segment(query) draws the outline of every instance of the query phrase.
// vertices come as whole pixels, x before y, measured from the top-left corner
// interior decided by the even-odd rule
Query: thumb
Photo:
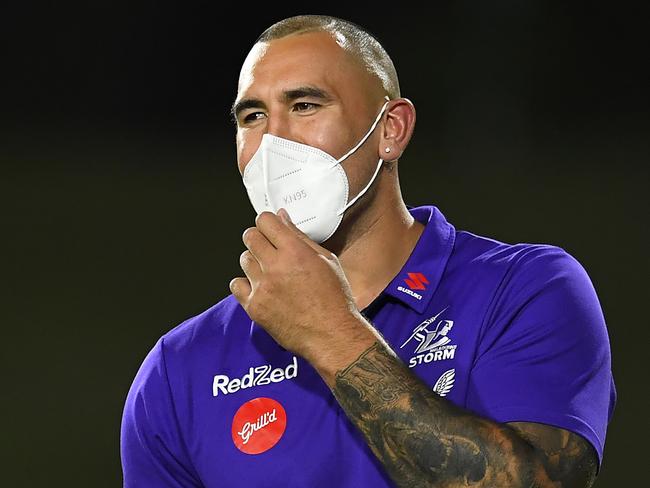
[[[288,212],[284,208],[280,208],[277,213],[277,214],[286,226],[296,232],[299,237],[313,249],[317,252],[329,258],[332,254],[331,252],[319,245],[311,239],[294,224]]]

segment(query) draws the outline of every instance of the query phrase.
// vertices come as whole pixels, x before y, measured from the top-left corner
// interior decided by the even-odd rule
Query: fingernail
[[[279,208],[278,214],[282,220],[285,224],[288,224],[292,222],[290,217],[287,211],[283,208],[281,208],[280,210]]]

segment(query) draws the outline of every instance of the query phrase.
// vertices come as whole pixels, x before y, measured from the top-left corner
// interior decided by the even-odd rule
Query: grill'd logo
[[[232,438],[235,445],[239,450],[247,454],[260,454],[272,448],[281,438],[285,432],[287,420],[286,413],[282,405],[274,399],[263,397],[250,400],[239,408],[234,417],[231,428]]]

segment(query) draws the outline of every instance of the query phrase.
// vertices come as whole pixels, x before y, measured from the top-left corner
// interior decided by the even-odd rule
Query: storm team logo
[[[433,387],[433,391],[439,395],[444,397],[450,392],[454,385],[455,379],[455,369],[450,369],[442,374]]]
[[[438,320],[441,314],[446,311],[448,307],[442,310],[442,311],[417,325],[410,336],[399,348],[403,348],[409,343],[414,342],[417,344],[414,351],[414,355],[409,361],[409,367],[411,368],[423,363],[428,363],[442,360],[453,359],[455,355],[456,345],[450,344],[451,340],[448,336],[454,325],[454,320]]]

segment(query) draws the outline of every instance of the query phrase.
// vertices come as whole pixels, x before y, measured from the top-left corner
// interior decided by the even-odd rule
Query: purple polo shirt
[[[559,247],[540,244],[509,244],[455,229],[434,205],[409,209],[414,217],[427,226],[406,264],[380,296],[363,312],[413,373],[444,399],[497,422],[523,421],[544,423],[573,431],[591,442],[601,462],[606,431],[616,400],[608,334],[597,295],[588,276],[578,261]],[[393,485],[355,427],[351,424],[320,376],[307,362],[280,347],[261,327],[253,323],[232,295],[161,336],[142,364],[126,398],[121,431],[121,454],[125,487],[303,487],[307,486],[384,487]]]

